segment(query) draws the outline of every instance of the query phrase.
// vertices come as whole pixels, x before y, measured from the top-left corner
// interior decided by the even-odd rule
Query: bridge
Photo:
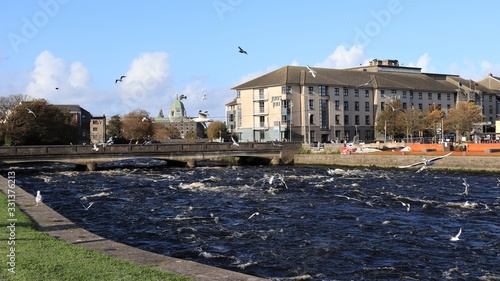
[[[84,170],[93,171],[97,170],[99,164],[123,160],[143,158],[165,160],[167,165],[195,167],[198,161],[219,159],[223,157],[234,157],[241,164],[268,164],[275,165],[289,163],[300,149],[301,144],[296,142],[280,143],[256,143],[241,143],[237,146],[232,143],[167,143],[144,145],[113,144],[105,147],[99,145],[99,150],[95,151],[92,145],[61,145],[0,147],[0,164],[5,165],[23,163],[31,163],[54,162],[75,164],[77,170]]]

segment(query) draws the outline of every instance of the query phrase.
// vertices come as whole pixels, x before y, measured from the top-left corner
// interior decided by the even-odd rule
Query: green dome
[[[178,98],[177,96],[176,99],[172,104],[171,104],[168,117],[171,121],[181,120],[181,119],[186,117],[186,113],[184,105]]]

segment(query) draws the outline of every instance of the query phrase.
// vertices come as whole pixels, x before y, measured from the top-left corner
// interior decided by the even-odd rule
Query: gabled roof
[[[419,91],[429,91],[452,92],[457,88],[453,84],[446,81],[447,80],[433,78],[429,75],[421,73],[372,72],[362,71],[351,69],[337,69],[313,67],[316,72],[316,77],[313,77],[306,67],[300,66],[286,66],[234,87],[233,90],[240,90],[266,87],[284,85],[323,85],[341,87],[378,88],[383,89],[403,89]],[[372,83],[365,85],[369,80]]]

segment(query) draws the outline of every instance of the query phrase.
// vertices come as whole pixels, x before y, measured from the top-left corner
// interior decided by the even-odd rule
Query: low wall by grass
[[[363,154],[298,154],[294,156],[294,165],[317,165],[340,166],[367,167],[394,168],[422,161],[421,156],[426,154],[413,152],[408,155],[404,155],[400,153],[394,154],[383,154],[385,155],[367,153]],[[496,156],[473,156],[465,155],[461,152],[453,152],[453,154],[443,159],[436,162],[432,167],[432,169],[459,171],[475,171],[500,172],[500,157]],[[445,153],[443,152],[436,154],[431,154],[424,156],[429,159]],[[418,169],[419,167],[414,168]]]

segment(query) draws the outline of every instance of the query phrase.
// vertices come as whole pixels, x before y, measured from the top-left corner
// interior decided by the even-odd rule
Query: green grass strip
[[[110,257],[102,253],[73,245],[59,240],[35,229],[33,222],[15,206],[15,222],[10,220],[9,213],[7,198],[4,194],[0,192],[0,261],[0,280],[58,280],[69,280],[73,281],[82,280],[169,280],[182,281],[193,280],[186,277],[165,272],[159,270]]]

